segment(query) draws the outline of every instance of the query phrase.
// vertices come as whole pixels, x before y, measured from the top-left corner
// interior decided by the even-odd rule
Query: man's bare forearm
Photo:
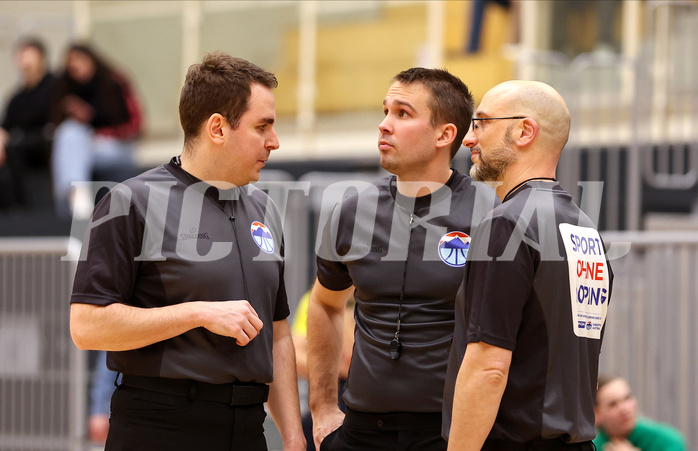
[[[286,320],[274,321],[274,335],[273,356],[274,380],[270,387],[268,406],[277,427],[281,435],[285,450],[305,450],[306,446],[301,423],[297,380],[294,348],[289,326]]]
[[[73,340],[78,348],[88,350],[124,351],[141,348],[179,335],[197,327],[204,327],[217,334],[236,338],[239,344],[245,345],[258,334],[263,325],[254,310],[247,301],[233,301],[209,302],[197,301],[156,308],[140,308],[117,303],[106,306],[75,303],[71,305],[70,329]]]
[[[350,291],[333,292],[316,283],[310,296],[308,316],[308,360],[309,382],[309,405],[314,414],[324,406],[337,406],[339,369],[342,350],[345,305],[350,295]]]
[[[503,393],[507,384],[509,367],[511,362],[511,351],[499,348],[479,342],[468,344],[462,364],[458,374],[455,388],[452,417],[448,449],[462,451],[475,451],[481,449],[495,421]]]

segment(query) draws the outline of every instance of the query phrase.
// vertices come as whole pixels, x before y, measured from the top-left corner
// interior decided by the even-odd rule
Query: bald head
[[[498,112],[507,115],[519,115],[531,117],[539,124],[538,144],[543,147],[559,155],[568,140],[570,128],[570,114],[563,98],[554,88],[542,82],[532,81],[512,80],[497,85],[486,93],[480,105],[485,105],[489,108],[496,108]]]

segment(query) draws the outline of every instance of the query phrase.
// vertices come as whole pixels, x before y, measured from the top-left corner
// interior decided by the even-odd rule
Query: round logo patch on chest
[[[266,253],[271,254],[273,253],[275,248],[274,241],[273,237],[268,227],[261,223],[262,222],[254,221],[251,224],[251,229],[250,229],[252,237],[255,243],[260,249]]]
[[[463,267],[465,264],[470,243],[470,238],[466,233],[458,231],[453,231],[442,236],[438,245],[438,250],[439,256],[444,263],[452,267]]]

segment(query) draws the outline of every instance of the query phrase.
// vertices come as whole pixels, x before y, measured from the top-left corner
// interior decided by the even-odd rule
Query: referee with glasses
[[[258,180],[260,170],[279,143],[274,129],[275,105],[272,90],[278,84],[275,76],[244,60],[216,51],[189,68],[180,99],[180,120],[185,133],[183,154],[163,165],[118,185],[97,205],[83,245],[71,299],[71,335],[80,349],[108,350],[108,368],[123,374],[112,398],[107,450],[267,450],[263,426],[267,401],[286,450],[305,450],[300,417],[294,350],[287,318],[289,311],[283,278],[284,270],[282,227],[278,213],[267,195],[248,183]]]
[[[556,168],[570,131],[570,115],[563,99],[555,89],[545,83],[530,81],[509,81],[496,86],[485,94],[472,120],[473,126],[462,142],[471,150],[473,163],[470,175],[477,181],[497,182],[496,195],[503,201],[482,222],[476,232],[465,269],[464,288],[456,298],[456,322],[444,393],[444,434],[450,433],[448,450],[523,451],[592,451],[595,434],[594,402],[597,384],[599,357],[613,277],[600,236],[594,224],[555,180]]]

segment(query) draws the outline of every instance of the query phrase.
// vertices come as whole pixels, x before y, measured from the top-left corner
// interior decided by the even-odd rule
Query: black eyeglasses
[[[472,130],[477,130],[476,121],[487,121],[491,120],[510,119],[523,119],[527,117],[528,116],[515,116],[513,117],[498,117],[476,118],[472,118]]]

